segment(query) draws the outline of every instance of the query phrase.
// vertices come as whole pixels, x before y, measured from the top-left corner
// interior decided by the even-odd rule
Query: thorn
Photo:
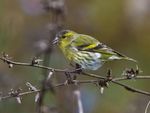
[[[28,82],[27,81],[26,86],[28,86],[30,91],[37,91],[37,88],[30,83]]]

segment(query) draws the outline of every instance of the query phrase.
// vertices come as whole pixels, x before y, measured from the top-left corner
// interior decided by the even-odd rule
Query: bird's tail
[[[126,56],[126,55],[120,53],[116,51],[114,51],[117,55],[119,59],[122,59],[131,61],[137,63],[137,61],[136,60]]]
[[[123,57],[123,59],[135,62],[136,63],[138,62],[134,59],[127,57]]]

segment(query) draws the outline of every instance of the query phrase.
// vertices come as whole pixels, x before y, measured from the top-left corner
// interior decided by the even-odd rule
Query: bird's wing
[[[77,35],[76,39],[72,41],[71,45],[72,47],[76,47],[76,49],[81,50],[87,50],[91,48],[95,48],[99,43],[99,41],[92,37],[91,36],[79,34],[80,35]]]
[[[95,52],[100,53],[104,55],[109,57],[110,56],[115,55],[119,57],[125,57],[125,56],[114,50],[104,44],[99,42],[99,41],[92,37],[87,35],[83,35],[81,34],[76,38],[77,39],[73,41],[71,45],[74,47],[76,47],[77,50],[82,51]]]
[[[96,53],[100,53],[101,54],[99,58],[104,61],[119,59],[124,59],[129,60],[134,62],[138,62],[137,61],[122,54],[112,49],[104,44],[99,42],[99,41],[92,37],[88,35],[84,35],[80,34],[79,35],[73,42],[72,40],[71,46],[77,50],[80,51],[84,51]]]

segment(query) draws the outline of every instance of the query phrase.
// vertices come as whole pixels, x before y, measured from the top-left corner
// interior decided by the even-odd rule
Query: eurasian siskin
[[[62,30],[57,34],[55,40],[54,38],[53,44],[56,44],[56,42],[64,54],[65,56],[69,61],[72,65],[74,63],[80,65],[82,69],[96,70],[102,66],[105,62],[114,60],[118,60],[122,59],[129,60],[136,62],[135,60],[124,55],[112,49],[104,44],[100,42],[96,39],[88,35],[80,34],[70,30]]]

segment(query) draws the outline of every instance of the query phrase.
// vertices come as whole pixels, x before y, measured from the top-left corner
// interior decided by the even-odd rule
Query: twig
[[[144,113],[148,113],[148,109],[150,105],[150,101],[149,101],[146,106],[145,111]]]
[[[89,77],[101,79],[105,79],[106,77],[101,76],[94,74],[83,72],[80,73],[86,76],[90,76]]]
[[[55,85],[53,86],[56,87],[67,86],[68,85],[75,84],[78,85],[76,84],[80,85],[78,84],[92,83],[92,84],[98,82],[98,80],[80,80],[82,81],[76,80],[72,80],[73,82],[69,84],[66,83],[66,82]],[[16,96],[20,97],[31,94],[39,92],[41,92],[41,90],[39,89],[38,89],[34,90],[35,91],[31,90],[26,92],[18,93],[18,94],[13,96],[11,95],[4,96],[0,97],[0,100],[5,100],[11,98],[18,97]],[[49,90],[49,88],[45,89],[48,90]]]
[[[110,81],[111,82],[121,86],[125,88],[125,89],[129,91],[138,93],[143,94],[149,96],[150,96],[150,93],[142,90],[137,89],[127,85],[123,84],[119,82],[116,81],[126,80],[130,80],[130,79],[123,77],[121,78],[115,78]],[[100,79],[106,79],[108,78],[104,77],[98,75],[87,73],[82,73],[82,74],[92,77]],[[136,76],[135,79],[150,79],[150,76]]]
[[[32,67],[39,68],[51,71],[58,72],[63,72],[76,73],[76,72],[78,69],[70,71],[68,71],[65,69],[59,69],[53,68],[46,66],[38,64],[34,63],[36,64],[33,64],[32,60],[31,63],[21,62],[17,62],[4,57],[0,57],[0,61],[1,60],[8,64],[16,65],[21,66]]]
[[[137,76],[131,79],[129,79],[126,77],[121,77],[115,78],[112,80],[117,81],[130,80],[137,79],[150,79],[150,76],[146,75],[148,76],[144,75],[142,76]]]
[[[54,86],[54,87],[58,87],[70,85],[75,84],[75,85],[86,84],[96,84],[100,82],[100,80],[71,80],[73,81],[69,84],[66,82],[55,85]],[[111,82],[123,87],[127,90],[133,92],[140,93],[138,94],[143,94],[149,96],[150,96],[150,93],[148,92],[143,91],[138,89],[136,89],[127,85],[120,83],[116,81],[111,81]],[[21,97],[27,95],[39,92],[42,92],[40,91],[42,90],[38,89],[34,91],[29,91],[21,93],[17,94],[19,95],[13,96],[11,95],[0,97],[0,100],[5,100],[11,98],[13,98],[17,96]],[[49,88],[45,89],[48,90],[49,90]]]
[[[27,95],[39,92],[42,92],[40,91],[42,90],[38,89],[34,91],[30,91],[19,93],[19,94],[15,96],[9,95],[0,97],[1,102],[3,100],[5,100],[11,98],[17,97],[21,97]],[[66,85],[65,83],[61,83],[56,85],[53,87],[58,87]],[[48,89],[47,88],[47,90],[48,90]]]
[[[34,67],[35,67],[48,70],[58,72],[65,72],[65,70],[57,69],[45,66],[38,64],[33,64],[32,62],[30,63],[17,62],[10,60],[9,59],[4,57],[0,57],[0,61],[1,60],[8,63],[9,64],[17,65],[21,66]]]
[[[111,82],[123,87],[127,90],[133,92],[140,93],[138,94],[143,94],[149,96],[150,96],[150,93],[145,91],[134,88],[130,86],[126,85],[122,83],[120,83],[116,81],[112,80]]]

